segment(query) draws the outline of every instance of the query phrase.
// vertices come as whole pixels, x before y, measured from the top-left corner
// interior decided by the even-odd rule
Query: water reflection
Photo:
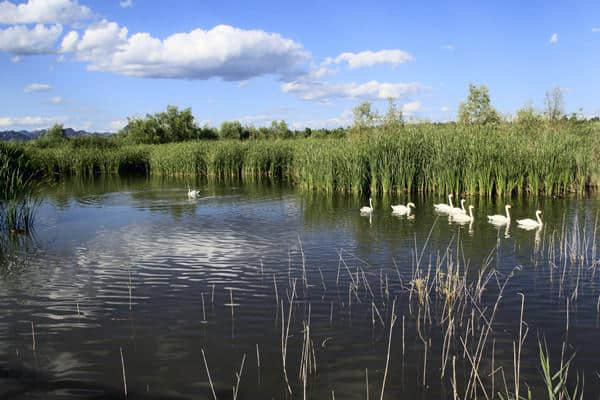
[[[525,317],[530,326],[561,342],[563,338],[566,301],[556,293],[568,293],[576,307],[570,304],[570,344],[590,349],[576,358],[581,368],[588,371],[600,355],[596,342],[598,276],[582,267],[583,280],[563,269],[564,258],[553,267],[548,261],[549,253],[578,261],[583,253],[588,266],[593,264],[596,238],[590,239],[598,207],[597,199],[559,199],[523,198],[511,200],[515,216],[530,215],[538,208],[544,209],[545,228],[532,231],[513,229],[513,224],[490,224],[485,216],[502,212],[506,201],[468,197],[477,210],[474,220],[460,223],[432,211],[443,196],[393,196],[376,199],[373,212],[363,215],[358,211],[367,199],[355,196],[300,193],[287,186],[265,183],[222,185],[201,181],[153,178],[107,178],[91,182],[64,182],[47,189],[35,241],[7,243],[22,256],[0,280],[0,340],[1,368],[27,368],[49,374],[48,381],[64,380],[93,382],[99,392],[118,392],[122,384],[119,349],[123,349],[130,391],[163,397],[170,395],[191,398],[211,395],[200,359],[205,351],[217,390],[231,394],[231,379],[245,353],[248,363],[241,382],[245,398],[284,398],[287,390],[282,382],[281,321],[291,314],[288,363],[294,393],[300,393],[301,384],[296,380],[304,335],[303,321],[310,320],[319,373],[312,387],[312,398],[329,398],[333,389],[337,398],[364,398],[364,369],[369,368],[370,379],[382,380],[393,297],[399,296],[397,330],[393,337],[391,367],[386,396],[446,397],[447,382],[436,381],[443,339],[432,333],[431,345],[423,346],[423,315],[407,299],[409,288],[443,260],[477,278],[480,271],[496,270],[489,282],[491,292],[511,274],[519,276],[507,286],[495,330],[496,360],[510,370],[515,329],[514,321],[519,319],[521,291],[527,294]],[[418,206],[408,215],[393,215],[390,205],[412,201]],[[536,384],[537,365],[523,366],[523,377]],[[536,343],[530,340],[523,351],[528,360],[537,360]],[[431,369],[422,385],[424,347]],[[35,325],[38,350],[31,352],[31,322]],[[197,199],[187,199],[187,185],[200,189]],[[289,313],[294,280],[297,289],[294,313]],[[0,375],[0,384],[27,387]],[[443,287],[432,285],[430,293],[443,292]],[[468,365],[468,360],[458,359],[458,368]],[[590,393],[599,387],[590,381]],[[261,369],[255,367],[260,353]],[[401,346],[403,330],[407,341]],[[68,391],[66,398],[78,396]],[[572,294],[577,286],[578,300]]]

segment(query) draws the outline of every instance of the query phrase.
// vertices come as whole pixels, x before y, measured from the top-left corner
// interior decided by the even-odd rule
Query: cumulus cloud
[[[557,33],[553,33],[550,38],[550,44],[554,44],[553,45],[558,43],[558,35]]]
[[[350,69],[362,68],[367,67],[371,67],[377,64],[389,64],[396,66],[408,62],[413,61],[414,57],[410,54],[404,51],[396,49],[384,49],[386,50],[374,51],[365,51],[357,53],[345,52],[334,58],[328,58],[324,61],[324,65],[347,63]]]
[[[48,100],[53,104],[61,104],[63,101],[62,97],[58,96],[53,96],[55,97],[52,97]]]
[[[406,103],[402,105],[402,112],[409,115],[415,112],[417,112],[421,110],[421,103],[418,101],[414,101],[412,102]]]
[[[25,116],[23,117],[0,117],[0,127],[6,128],[7,127],[39,127],[51,125],[51,124],[60,120],[59,118],[36,116]]]
[[[129,8],[133,6],[133,0],[121,0],[119,4],[121,8]]]
[[[77,43],[79,39],[79,34],[75,31],[71,31],[65,35],[61,43],[60,50],[61,53],[71,52],[75,50],[76,48]]]
[[[37,92],[48,91],[52,89],[52,86],[48,84],[42,83],[32,83],[26,86],[25,85],[24,92],[26,93]]]
[[[54,46],[62,31],[62,26],[57,24],[47,27],[41,24],[37,24],[31,29],[23,25],[17,25],[4,29],[0,29],[0,51],[4,51],[12,53],[18,56],[25,55],[42,54],[46,54],[55,52]]]
[[[304,100],[323,100],[331,98],[348,98],[355,99],[359,98],[364,99],[376,100],[392,98],[399,98],[411,94],[419,93],[423,88],[419,83],[394,83],[380,82],[373,80],[368,82],[360,84],[354,83],[334,83],[315,81],[299,81],[284,83],[281,87],[283,92],[294,94]]]
[[[130,36],[126,27],[120,27],[117,23],[104,20],[87,28],[81,37],[75,32],[67,34],[61,45],[62,52],[73,52],[78,60],[88,62],[88,70],[111,72],[123,75],[147,78],[204,79],[217,77],[230,81],[240,81],[263,75],[271,74],[287,80],[304,73],[311,55],[299,44],[278,34],[255,30],[245,30],[226,25],[219,25],[209,30],[197,29],[190,32],[174,34],[162,40],[151,36],[149,33],[136,33]]]
[[[16,4],[9,1],[4,1],[0,2],[0,24],[23,24],[50,23],[67,24],[86,19],[92,16],[91,10],[87,7],[78,4],[78,0],[28,0],[26,3]]]

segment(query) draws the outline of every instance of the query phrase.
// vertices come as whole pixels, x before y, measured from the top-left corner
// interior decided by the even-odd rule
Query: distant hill
[[[0,140],[4,140],[6,141],[10,140],[25,141],[36,139],[45,133],[46,129],[41,130],[30,131],[22,130],[18,131],[12,130],[4,131],[0,131]],[[65,128],[65,133],[67,137],[94,136],[109,136],[113,133],[90,132],[83,130],[75,130],[71,128]]]

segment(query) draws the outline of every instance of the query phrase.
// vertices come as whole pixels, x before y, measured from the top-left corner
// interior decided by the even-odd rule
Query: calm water
[[[482,267],[496,271],[481,301],[481,312],[489,317],[501,284],[517,266],[504,292],[481,363],[483,372],[497,369],[493,384],[489,375],[483,378],[488,394],[504,390],[502,371],[512,389],[513,343],[518,337],[521,293],[525,293],[524,320],[529,328],[522,353],[521,380],[540,390],[538,338],[547,340],[554,363],[559,362],[562,344],[566,341],[565,354],[575,354],[571,375],[585,376],[585,394],[597,399],[600,387],[598,302],[600,274],[595,274],[594,223],[600,204],[598,199],[512,199],[514,217],[533,217],[537,207],[543,210],[545,223],[543,230],[499,229],[487,223],[485,214],[504,212],[504,203],[471,197],[477,219],[470,225],[458,225],[434,213],[432,204],[444,201],[442,197],[379,198],[372,216],[361,216],[357,209],[369,201],[355,197],[301,194],[286,186],[262,183],[228,185],[200,184],[200,197],[192,202],[186,198],[187,180],[114,179],[66,182],[47,189],[38,216],[36,238],[6,244],[12,251],[0,277],[0,396],[17,399],[74,398],[118,398],[124,396],[122,352],[129,398],[213,398],[203,358],[204,352],[218,399],[233,398],[232,389],[245,354],[237,399],[303,398],[303,385],[299,375],[304,340],[303,321],[310,321],[310,357],[317,369],[308,377],[307,398],[350,399],[366,399],[366,369],[368,373],[370,398],[379,398],[386,362],[393,299],[397,298],[385,397],[453,398],[448,369],[440,379],[444,334],[435,306],[430,324],[423,323],[416,298],[408,294],[417,257],[424,273],[448,252],[475,278]],[[581,269],[548,262],[547,256],[561,239],[580,244],[576,252],[571,245],[564,253],[587,257]],[[453,340],[451,354],[457,357],[457,384],[462,391],[470,371],[460,339]],[[295,289],[286,358],[291,397],[285,384],[282,359],[282,305],[286,328],[294,283]],[[413,218],[392,216],[389,205],[412,200],[418,205]],[[382,317],[374,314],[373,303]]]

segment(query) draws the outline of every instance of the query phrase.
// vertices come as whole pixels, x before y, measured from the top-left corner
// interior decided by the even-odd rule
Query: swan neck
[[[454,208],[453,207],[452,196],[450,195],[448,196],[450,207]]]
[[[509,209],[509,207],[504,208],[506,209],[506,216],[509,221],[511,219]]]
[[[540,225],[544,224],[543,223],[541,218],[540,213],[536,213],[536,218]]]

